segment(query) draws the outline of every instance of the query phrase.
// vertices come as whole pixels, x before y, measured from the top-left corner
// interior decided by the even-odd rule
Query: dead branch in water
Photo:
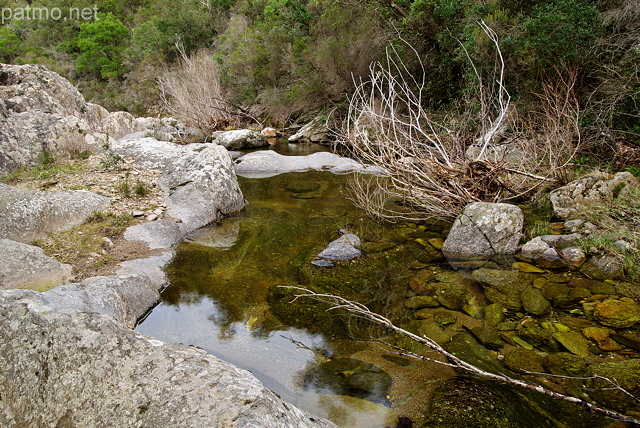
[[[396,326],[387,318],[371,311],[364,305],[332,294],[317,293],[301,287],[281,286],[285,288],[299,291],[303,294],[298,294],[290,303],[294,302],[300,298],[311,298],[332,306],[326,311],[343,310],[357,317],[368,320],[389,330],[398,333],[426,346],[446,357],[446,362],[409,352],[403,352],[404,355],[448,366],[457,369],[485,378],[511,385],[517,386],[569,402],[579,404],[595,412],[602,414],[607,417],[620,421],[640,424],[640,420],[600,407],[581,399],[556,392],[542,386],[513,378],[504,374],[490,373],[464,361],[446,350],[436,342],[428,337],[415,334]],[[620,391],[638,400],[634,396],[610,379],[600,376],[579,379],[601,379],[611,384],[612,388]]]

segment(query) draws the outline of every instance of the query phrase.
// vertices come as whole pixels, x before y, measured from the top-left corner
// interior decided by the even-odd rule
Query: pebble
[[[158,219],[158,216],[156,214],[152,214],[146,217],[147,222],[148,221],[154,221]]]
[[[132,215],[135,217],[141,217],[145,215],[144,211],[136,210],[132,212]]]

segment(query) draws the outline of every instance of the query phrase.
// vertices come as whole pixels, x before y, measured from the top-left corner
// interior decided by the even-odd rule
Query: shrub
[[[227,93],[221,84],[218,66],[214,61],[212,55],[207,51],[200,51],[192,56],[187,56],[183,49],[181,64],[174,72],[167,71],[159,80],[162,100],[166,108],[171,114],[187,123],[196,127],[207,135],[215,131],[238,125],[241,113],[227,101]]]

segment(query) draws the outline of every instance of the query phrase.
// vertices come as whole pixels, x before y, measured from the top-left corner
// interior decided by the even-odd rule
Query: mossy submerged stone
[[[437,428],[458,428],[463,427],[486,428],[528,428],[532,427],[547,428],[588,426],[594,428],[608,426],[609,421],[593,413],[586,413],[580,405],[560,401],[536,392],[515,388],[495,382],[468,377],[457,376],[442,383],[435,392],[430,411],[422,427]]]
[[[568,351],[574,354],[582,357],[586,357],[591,355],[590,348],[590,344],[588,340],[578,332],[574,331],[570,331],[568,332],[559,332],[553,333],[553,338],[563,345]]]
[[[516,348],[504,358],[505,363],[512,371],[526,373],[526,372],[535,373],[544,373],[544,368],[542,362],[542,357],[535,351],[522,348]]]
[[[440,306],[438,300],[432,296],[417,296],[409,298],[405,302],[405,307],[409,309],[432,308]]]
[[[596,375],[613,380],[616,382],[629,393],[637,398],[640,394],[640,359],[635,358],[622,361],[597,363],[592,365],[588,368],[588,374],[592,376]],[[603,379],[592,379],[587,381],[588,388],[593,388],[590,392],[590,396],[599,403],[607,407],[623,412],[631,410],[636,412],[640,411],[640,405],[637,400],[630,399],[630,396],[621,391],[610,388],[611,384]]]
[[[481,268],[476,270],[472,274],[472,278],[480,283],[485,287],[491,287],[505,294],[512,296],[518,295],[528,287],[537,276],[535,274],[525,273],[509,270],[505,270]]]
[[[500,305],[495,303],[493,303],[484,307],[484,317],[486,325],[494,327],[500,323],[505,320],[505,316]]]
[[[584,358],[568,352],[555,352],[547,355],[544,359],[543,363],[547,371],[552,374],[563,376],[583,376],[587,366]]]
[[[385,397],[388,389],[392,383],[392,378],[379,367],[353,358],[336,358],[312,368],[304,376],[304,389],[317,392],[352,396],[363,399],[378,400]]]
[[[505,346],[505,344],[502,340],[499,333],[495,328],[489,326],[483,325],[485,326],[476,327],[470,330],[474,337],[484,345],[488,348],[496,350],[501,348]]]
[[[521,295],[521,299],[522,305],[525,311],[534,315],[541,315],[547,312],[550,308],[550,303],[545,298],[540,290],[532,287],[525,289]]]
[[[615,328],[625,328],[633,326],[640,321],[640,306],[637,302],[612,299],[608,299],[596,305],[594,315],[596,320],[603,325]]]
[[[553,337],[555,330],[546,329],[536,325],[529,325],[518,330],[518,335],[527,342],[544,351],[556,352],[562,349],[560,345]]]
[[[552,302],[555,297],[560,296],[567,296],[569,293],[569,288],[567,285],[560,283],[549,282],[543,285],[541,290],[544,297]]]

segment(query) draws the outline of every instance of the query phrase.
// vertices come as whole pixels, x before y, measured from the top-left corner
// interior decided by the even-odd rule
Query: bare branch
[[[296,290],[302,293],[295,296],[291,303],[301,298],[311,298],[332,305],[328,310],[342,309],[353,315],[367,319],[389,330],[410,338],[445,356],[448,362],[444,362],[421,355],[406,352],[406,355],[452,367],[485,378],[535,391],[551,397],[582,405],[591,410],[616,420],[640,424],[640,420],[600,407],[581,399],[556,392],[539,385],[513,378],[507,375],[488,372],[466,362],[443,348],[438,343],[426,336],[420,336],[396,326],[387,318],[368,309],[365,305],[331,294],[317,293],[301,287],[281,286],[284,288]],[[631,395],[612,380],[598,376],[593,378],[604,379],[610,383],[614,389],[619,390],[627,394]]]
[[[354,81],[355,89],[350,101],[345,128],[339,140],[354,158],[379,167],[386,176],[366,179],[355,177],[351,178],[349,197],[374,217],[387,220],[437,217],[453,221],[467,203],[479,201],[499,202],[529,195],[545,183],[558,183],[566,179],[571,160],[581,145],[578,124],[579,111],[574,89],[576,75],[565,69],[559,69],[555,79],[550,79],[544,93],[540,95],[544,109],[540,114],[519,122],[506,87],[505,63],[496,32],[480,20],[479,25],[496,56],[493,71],[484,71],[476,66],[462,43],[475,77],[475,92],[479,107],[475,117],[453,117],[428,111],[425,106],[427,73],[417,51],[406,42],[409,54],[415,56],[419,71],[411,73],[394,47],[389,47],[384,61],[371,64],[369,79]],[[467,123],[480,123],[478,138],[472,138]]]

